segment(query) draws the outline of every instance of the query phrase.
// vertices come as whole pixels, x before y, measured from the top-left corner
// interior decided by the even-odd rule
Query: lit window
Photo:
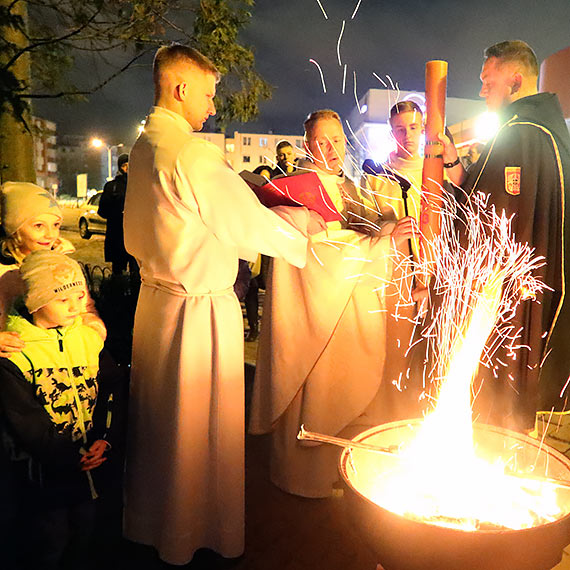
[[[260,137],[259,142],[259,146],[262,147],[266,147],[268,143],[268,139],[264,137]]]

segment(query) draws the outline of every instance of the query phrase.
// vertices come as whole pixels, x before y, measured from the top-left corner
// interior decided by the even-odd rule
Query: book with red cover
[[[304,206],[319,213],[326,222],[342,220],[342,215],[338,212],[316,173],[311,172],[274,179],[268,182],[264,177],[243,170],[240,174],[252,189],[262,204],[267,207],[282,206]]]

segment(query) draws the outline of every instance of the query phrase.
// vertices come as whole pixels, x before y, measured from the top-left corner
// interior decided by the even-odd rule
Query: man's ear
[[[180,82],[182,83],[177,84],[174,89],[174,98],[178,101],[184,101],[186,97],[188,88],[187,84],[184,82]]]
[[[523,77],[522,79],[522,74],[518,72],[517,72],[513,74],[511,85],[511,95],[516,93],[520,91],[522,85]]]

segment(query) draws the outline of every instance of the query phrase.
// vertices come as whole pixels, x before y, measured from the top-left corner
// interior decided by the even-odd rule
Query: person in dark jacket
[[[543,292],[535,302],[528,300],[520,302],[512,323],[514,332],[520,330],[520,336],[514,343],[523,347],[513,352],[505,346],[496,353],[493,367],[480,366],[477,381],[483,387],[473,406],[481,421],[527,430],[534,426],[536,410],[565,409],[568,396],[567,381],[570,374],[570,351],[568,345],[570,318],[569,302],[565,300],[564,292],[569,282],[569,240],[570,138],[556,94],[537,92],[538,62],[533,50],[523,41],[505,41],[487,48],[481,75],[482,86],[480,95],[486,99],[488,109],[498,113],[501,125],[496,135],[488,142],[479,159],[466,173],[459,161],[455,147],[444,137],[444,161],[449,177],[464,189],[466,198],[476,190],[490,194],[490,204],[512,216],[512,230],[517,240],[534,248],[536,255],[545,257],[545,265],[537,273],[549,289]]]
[[[296,171],[296,154],[293,146],[288,140],[282,140],[277,144],[276,151],[276,166],[272,173],[272,177],[283,176],[289,175]]]
[[[98,214],[107,221],[104,249],[105,261],[111,262],[113,274],[121,274],[128,267],[130,275],[138,274],[138,266],[134,257],[128,254],[124,246],[123,217],[128,174],[128,154],[121,154],[118,158],[118,172],[114,179],[107,182],[104,187],[98,210]]]

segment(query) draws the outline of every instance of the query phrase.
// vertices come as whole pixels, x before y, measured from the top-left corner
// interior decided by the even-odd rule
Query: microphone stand
[[[397,182],[401,189],[405,215],[407,218],[409,215],[408,205],[407,201],[408,197],[408,192],[411,187],[410,181],[387,168],[382,164],[378,164],[370,159],[366,159],[363,164],[363,171],[374,176],[381,176]],[[414,276],[414,285],[415,283],[415,266],[412,242],[411,238],[408,239],[409,252],[409,256]]]
[[[404,208],[405,216],[408,217],[409,215],[407,199],[408,199],[408,192],[411,186],[410,182],[402,177],[398,177],[398,182],[400,186],[402,194],[402,198],[404,203]],[[411,237],[408,240],[409,251],[409,255],[412,266],[415,271],[414,262],[413,249]]]

